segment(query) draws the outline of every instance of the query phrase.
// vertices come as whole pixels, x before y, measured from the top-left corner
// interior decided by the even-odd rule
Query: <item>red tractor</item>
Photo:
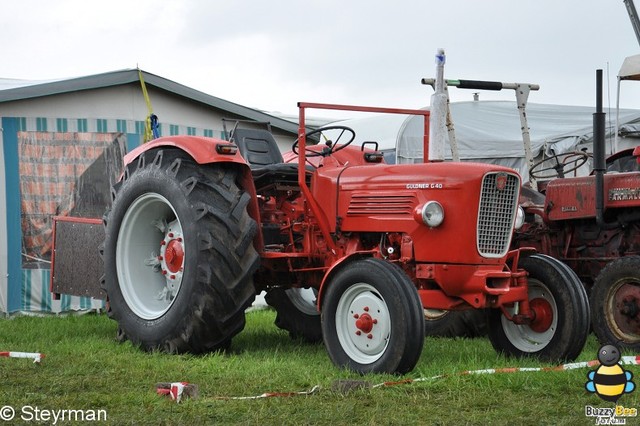
[[[514,247],[534,247],[540,252],[561,260],[574,270],[589,290],[593,330],[603,344],[614,343],[623,348],[640,351],[640,171],[638,164],[639,148],[618,152],[605,161],[605,115],[602,111],[602,70],[597,71],[597,104],[594,122],[593,172],[587,177],[564,177],[568,173],[585,163],[590,158],[583,152],[561,154],[535,164],[529,172],[533,179],[558,178],[539,184],[542,194],[531,190],[522,191],[527,221],[514,238]]]
[[[270,133],[260,129],[235,129],[231,141],[191,136],[164,137],[138,147],[125,157],[125,172],[112,191],[113,206],[104,217],[106,235],[103,251],[105,270],[103,287],[108,296],[109,315],[118,322],[122,336],[146,350],[201,353],[227,347],[245,325],[245,311],[259,291],[267,291],[267,300],[277,309],[278,325],[297,337],[313,341],[322,338],[334,365],[360,372],[408,372],[416,365],[424,345],[424,309],[460,310],[489,308],[489,337],[496,351],[514,356],[532,355],[551,362],[576,359],[586,341],[590,325],[588,299],[584,288],[573,270],[551,257],[528,250],[509,249],[518,215],[521,178],[510,168],[485,164],[432,162],[407,165],[386,165],[374,141],[354,147],[355,133],[348,126],[306,131],[305,114],[309,108],[423,115],[425,120],[424,153],[428,153],[428,111],[300,103],[299,136],[293,147],[298,161],[286,163]],[[320,137],[329,130],[335,135],[333,142]]]

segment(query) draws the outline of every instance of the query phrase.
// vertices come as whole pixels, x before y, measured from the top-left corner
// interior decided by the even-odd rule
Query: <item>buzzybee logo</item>
[[[619,363],[621,357],[619,349],[613,345],[605,345],[600,348],[598,355],[598,359],[601,364],[595,371],[589,371],[588,376],[589,381],[585,385],[586,390],[596,394],[603,400],[616,403],[619,398],[625,393],[630,393],[634,391],[635,385],[632,380],[633,374],[629,371],[624,370]]]
[[[587,375],[588,380],[585,385],[585,389],[590,393],[594,393],[600,398],[605,401],[614,403],[615,407],[601,407],[585,406],[585,416],[590,417],[594,417],[597,425],[604,424],[626,424],[626,417],[637,417],[639,411],[635,408],[630,408],[618,405],[617,401],[624,394],[633,392],[635,389],[635,384],[632,380],[633,376],[632,372],[623,369],[620,363],[621,357],[620,351],[615,345],[603,345],[598,352],[598,358],[600,365],[596,370],[590,371]]]

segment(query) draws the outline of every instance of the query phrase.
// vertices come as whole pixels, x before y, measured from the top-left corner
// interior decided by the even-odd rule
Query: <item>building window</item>
[[[136,134],[140,135],[144,135],[145,131],[145,121],[136,121],[135,124],[135,130]]]
[[[18,131],[25,131],[27,130],[26,117],[19,117],[18,120]]]
[[[40,132],[46,132],[47,130],[47,119],[43,117],[37,117],[36,120],[36,130]]]
[[[126,120],[119,119],[116,123],[117,125],[117,132],[126,133],[127,133],[127,124]]]
[[[171,136],[180,134],[179,133],[179,127],[178,125],[170,124],[170,134]]]
[[[213,130],[211,129],[204,129],[204,136],[207,137],[213,137]]]
[[[56,119],[56,123],[57,131],[60,132],[68,132],[68,123],[67,119],[62,118],[58,118]]]
[[[97,132],[100,133],[106,133],[108,132],[107,127],[107,120],[105,119],[98,119],[96,120],[97,126]]]
[[[88,124],[87,119],[79,119],[78,118],[77,123],[78,132],[84,133],[88,132]]]
[[[194,127],[187,127],[187,134],[191,136],[195,136],[196,134],[196,128]]]

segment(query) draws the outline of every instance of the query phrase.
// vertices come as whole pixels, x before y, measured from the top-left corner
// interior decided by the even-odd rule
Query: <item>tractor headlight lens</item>
[[[441,204],[436,201],[429,201],[423,206],[422,211],[422,220],[424,224],[430,227],[436,227],[442,224],[444,217],[444,210]]]
[[[515,225],[515,229],[518,230],[524,225],[525,221],[525,213],[524,209],[520,206],[519,205],[516,214]]]

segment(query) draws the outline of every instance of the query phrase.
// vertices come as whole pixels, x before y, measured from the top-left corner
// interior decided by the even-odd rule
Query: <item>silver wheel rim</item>
[[[360,364],[370,364],[380,359],[385,352],[389,342],[391,327],[391,320],[389,310],[386,303],[378,291],[371,285],[364,283],[356,283],[347,289],[338,302],[336,313],[336,326],[337,336],[341,346],[350,359]],[[369,319],[365,322],[370,326],[362,327],[362,321],[366,315]],[[357,323],[360,318],[361,322]]]
[[[116,266],[118,282],[125,301],[134,314],[145,320],[157,319],[168,311],[176,299],[182,284],[183,268],[185,254],[182,227],[172,206],[166,198],[156,193],[147,193],[137,198],[129,207],[122,220],[118,236],[116,252]],[[181,251],[181,256],[175,257]]]
[[[317,290],[310,288],[292,288],[285,290],[286,295],[297,310],[307,315],[315,316],[320,315],[317,309]]]
[[[529,279],[529,300],[541,298],[548,302],[551,307],[553,315],[552,321],[550,327],[542,333],[536,332],[527,325],[518,325],[509,320],[503,315],[501,319],[502,326],[506,336],[513,346],[519,350],[526,353],[535,353],[545,348],[553,338],[557,329],[558,317],[558,309],[554,298],[546,286],[538,280],[534,279]],[[517,307],[507,309],[510,315],[517,314]]]
[[[620,318],[616,318],[616,313],[618,313],[620,309],[619,303],[620,301],[616,296],[617,293],[622,290],[624,286],[638,286],[639,282],[637,279],[629,277],[629,278],[619,280],[613,285],[611,285],[605,297],[604,312],[605,321],[607,326],[616,339],[629,344],[637,344],[640,340],[640,334],[636,333],[633,333],[633,325],[628,325],[625,327],[621,327]]]

